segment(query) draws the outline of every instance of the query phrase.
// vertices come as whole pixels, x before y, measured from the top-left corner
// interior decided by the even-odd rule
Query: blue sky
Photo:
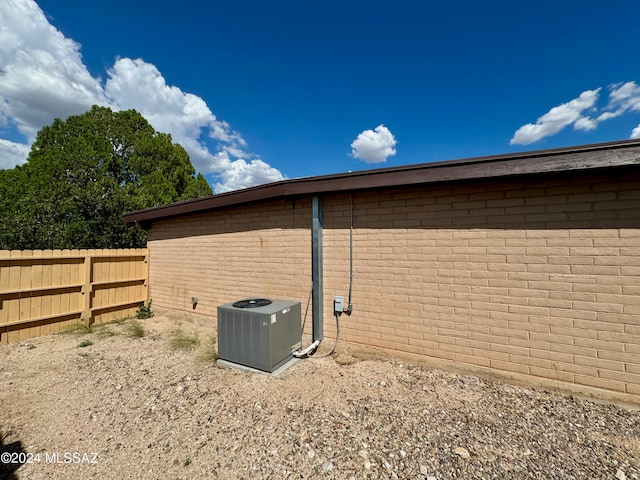
[[[639,38],[633,19],[640,18],[640,1],[555,0],[531,3],[507,1],[393,2],[365,1],[220,1],[74,0],[1,0],[0,5],[0,168],[10,168],[24,161],[36,132],[55,118],[81,113],[95,103],[118,109],[137,108],[158,131],[170,132],[189,152],[196,168],[204,173],[218,192],[281,179],[450,159],[592,143],[640,137],[640,62],[637,54]]]

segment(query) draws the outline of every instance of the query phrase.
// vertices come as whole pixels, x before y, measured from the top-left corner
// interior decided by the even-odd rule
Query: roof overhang
[[[340,192],[416,186],[448,182],[454,182],[577,171],[640,165],[640,140],[621,141],[547,150],[427,163],[285,180],[210,196],[127,213],[123,216],[126,223],[147,223],[154,220],[263,201]]]

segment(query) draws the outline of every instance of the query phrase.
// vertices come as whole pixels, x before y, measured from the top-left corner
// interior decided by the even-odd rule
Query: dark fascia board
[[[640,140],[621,141],[555,149],[427,163],[285,180],[215,195],[127,213],[123,216],[126,223],[144,222],[225,207],[235,206],[262,201],[336,192],[347,192],[407,186],[414,186],[448,182],[485,179],[619,167],[640,164]]]

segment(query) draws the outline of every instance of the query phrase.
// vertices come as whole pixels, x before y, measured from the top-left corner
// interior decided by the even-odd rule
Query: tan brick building
[[[215,329],[217,305],[252,296],[297,300],[305,307],[312,288],[313,203],[321,206],[321,288],[313,296],[321,301],[325,337],[334,338],[333,296],[348,294],[352,264],[353,314],[341,316],[340,343],[380,348],[399,356],[444,367],[497,375],[516,381],[606,398],[640,403],[640,140],[563,149],[399,167],[285,181],[129,214],[125,218],[149,228],[149,286],[154,305],[192,312],[192,296],[200,299],[195,312],[209,316]]]

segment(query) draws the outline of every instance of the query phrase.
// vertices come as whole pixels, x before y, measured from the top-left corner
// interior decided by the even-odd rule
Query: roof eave
[[[640,140],[621,141],[549,150],[536,151],[394,167],[280,181],[215,195],[127,213],[124,217],[126,223],[147,222],[163,218],[267,200],[325,193],[411,186],[457,181],[464,181],[526,175],[640,165]]]

